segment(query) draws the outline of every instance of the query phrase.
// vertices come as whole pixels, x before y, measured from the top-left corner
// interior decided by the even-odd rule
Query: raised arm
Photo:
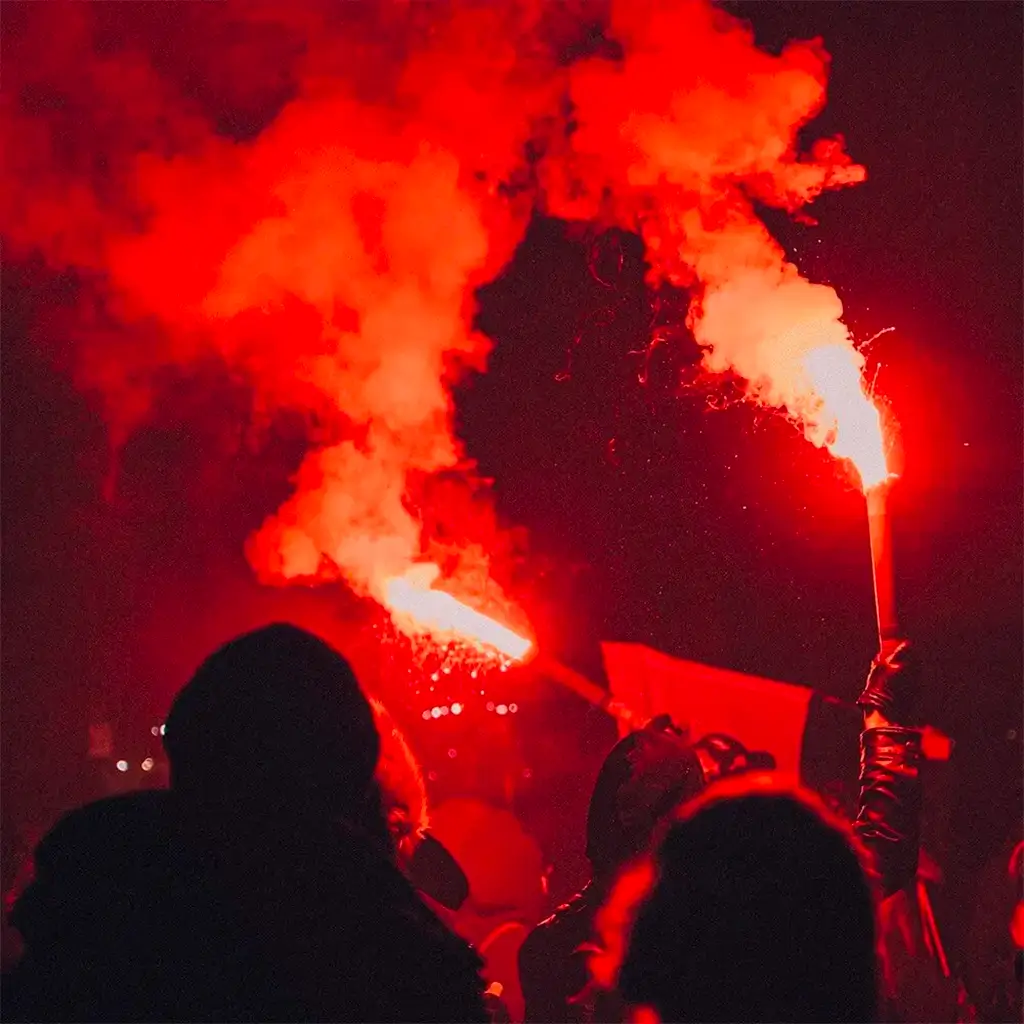
[[[864,713],[864,728],[861,735],[860,795],[855,831],[872,856],[883,899],[900,891],[915,878],[919,854],[921,809],[921,731],[913,726],[920,683],[920,669],[910,645],[904,642],[879,656],[872,665],[864,690],[858,702]]]

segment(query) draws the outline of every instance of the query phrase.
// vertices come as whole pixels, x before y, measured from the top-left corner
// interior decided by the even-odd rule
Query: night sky
[[[868,351],[878,388],[899,424],[903,476],[894,496],[896,563],[902,621],[929,661],[927,718],[957,738],[956,857],[973,866],[1020,823],[1022,637],[1022,120],[1020,3],[772,3],[727,4],[753,23],[763,46],[820,34],[833,58],[828,107],[813,127],[815,134],[844,133],[850,154],[870,170],[867,184],[824,197],[812,209],[820,224],[799,226],[776,214],[769,222],[805,274],[835,286],[857,339],[891,327]],[[479,326],[496,342],[487,373],[467,381],[458,392],[459,433],[494,486],[502,522],[527,531],[516,591],[545,645],[595,676],[600,670],[598,639],[638,641],[686,658],[810,685],[846,699],[855,696],[876,644],[863,499],[838,465],[781,419],[740,403],[718,410],[692,370],[698,351],[680,324],[686,298],[647,290],[638,240],[620,232],[585,239],[538,215],[510,267],[480,294]],[[102,420],[70,383],[53,346],[39,347],[39,322],[68,285],[39,262],[4,265],[2,411],[4,822],[46,818],[80,793],[75,782],[90,722],[104,716],[126,730],[148,728],[206,650],[238,629],[278,616],[339,630],[364,620],[365,608],[339,592],[260,589],[243,558],[244,537],[282,500],[303,445],[299,429],[247,443],[244,406],[215,372],[180,383],[175,417],[139,432],[120,454],[114,487]],[[574,733],[601,732],[590,711],[552,694],[538,695]]]

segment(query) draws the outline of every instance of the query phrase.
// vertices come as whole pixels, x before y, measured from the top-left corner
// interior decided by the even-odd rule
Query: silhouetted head
[[[162,791],[143,790],[91,802],[64,815],[36,846],[23,889],[13,907],[11,919],[29,944],[43,949],[96,950],[102,942],[126,941],[134,918],[132,910],[141,904],[142,897],[154,884],[154,879],[167,878],[172,829],[171,795]]]
[[[588,810],[586,852],[596,877],[607,876],[647,848],[657,821],[681,801],[696,795],[704,788],[704,781],[700,763],[691,746],[667,719],[658,719],[622,738],[608,754],[598,774]]]
[[[665,1021],[718,1021],[863,1022],[877,1019],[875,922],[872,895],[857,844],[848,828],[809,795],[741,779],[723,783],[681,812],[654,857],[653,883],[636,912],[618,982],[623,996],[629,1003],[652,1006]]]
[[[186,796],[210,802],[268,810],[321,811],[359,819],[365,811],[381,746],[372,710],[345,658],[319,638],[291,624],[274,624],[238,637],[210,655],[178,695],[167,718],[164,742],[170,764],[172,788]]]
[[[620,740],[608,755],[599,772],[589,807],[587,823],[587,854],[596,877],[606,879],[634,857],[648,850],[656,827],[663,817],[681,804],[699,795],[711,780],[753,768],[775,767],[773,758],[765,752],[751,752],[735,739],[719,734],[707,736],[691,744],[667,716],[661,716]]]

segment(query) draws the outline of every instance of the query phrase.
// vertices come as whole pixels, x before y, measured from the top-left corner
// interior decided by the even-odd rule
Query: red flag
[[[641,644],[604,643],[602,647],[609,684],[613,695],[646,720],[659,714],[670,714],[678,726],[688,729],[693,739],[718,731],[735,737],[750,749],[766,750],[775,757],[779,773],[799,774],[802,743],[812,689],[673,658]]]

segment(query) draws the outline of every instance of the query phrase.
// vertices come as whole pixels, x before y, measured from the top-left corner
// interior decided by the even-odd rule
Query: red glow
[[[1024,949],[1024,900],[1019,900],[1016,905],[1013,912],[1010,924],[1010,933],[1012,941],[1017,949]]]
[[[468,520],[478,478],[454,432],[451,388],[466,373],[484,369],[491,341],[473,328],[475,287],[496,276],[524,235],[533,204],[509,202],[499,183],[514,181],[539,120],[557,108],[565,72],[537,40],[538,6],[531,4],[301,4],[272,0],[258,5],[193,5],[174,25],[172,43],[139,10],[110,15],[98,5],[34,5],[5,67],[10,101],[0,106],[0,128],[18,143],[0,170],[0,231],[17,255],[39,251],[53,267],[85,269],[82,312],[73,325],[75,382],[102,401],[115,448],[156,411],[168,368],[187,371],[216,360],[253,395],[255,436],[281,409],[297,413],[310,424],[308,454],[294,478],[294,494],[252,535],[245,553],[264,582],[345,580],[360,593],[380,597],[382,586],[430,553],[429,515]],[[459,478],[435,508],[410,498],[410,490],[441,472]],[[489,575],[486,561],[461,540],[457,580]],[[259,126],[256,136],[239,142],[215,125],[224,120]],[[495,557],[502,544],[484,525],[470,540]],[[220,102],[204,112],[193,98],[197,81]],[[513,639],[485,628],[483,640],[519,650]],[[21,103],[36,94],[60,96],[60,104]],[[267,100],[275,91],[291,98],[277,111]]]
[[[587,5],[568,4],[561,20],[539,3],[331,4],[338,17],[322,17],[318,6],[269,1],[258,5],[193,5],[173,46],[119,12],[128,46],[112,46],[109,5],[31,5],[10,67],[0,125],[18,144],[0,171],[0,228],[14,253],[40,252],[54,268],[82,268],[83,306],[74,334],[76,383],[101,397],[115,447],[160,406],[167,374],[218,361],[252,393],[257,427],[285,409],[310,423],[308,452],[294,479],[294,492],[250,538],[246,554],[265,583],[344,581],[387,605],[404,629],[465,639],[517,659],[529,653],[530,641],[448,593],[409,581],[409,568],[434,557],[429,504],[410,500],[419,483],[445,474],[480,483],[454,430],[452,387],[466,372],[484,369],[490,342],[473,327],[476,289],[508,263],[540,199],[551,216],[620,226],[643,235],[651,277],[690,289],[690,322],[708,371],[741,376],[750,399],[787,412],[813,441],[857,462],[866,487],[882,478],[869,417],[857,404],[859,363],[834,289],[803,278],[757,215],[756,202],[796,214],[825,190],[854,185],[867,176],[836,137],[800,149],[800,132],[824,107],[829,57],[819,40],[792,42],[775,55],[757,48],[750,27],[707,1],[665,4],[618,0],[599,6],[623,57],[563,60],[565,39],[591,25]],[[457,566],[444,572],[460,596],[481,594],[500,544],[496,525],[487,536],[455,542]],[[268,108],[256,134],[242,142],[213,127],[225,110],[197,108],[192,85],[202,79],[234,115]],[[268,83],[278,78],[288,102],[267,107]],[[264,48],[268,36],[284,40],[276,67]],[[58,105],[22,102],[39,94],[67,98]],[[470,498],[438,501],[447,515]],[[564,131],[568,91],[575,131]]]
[[[570,68],[576,130],[568,143],[575,161],[564,166],[547,167],[553,213],[585,219],[612,216],[621,226],[642,232],[653,282],[667,281],[691,289],[690,323],[710,373],[739,375],[751,401],[785,411],[814,444],[832,446],[841,457],[856,459],[867,484],[882,478],[871,438],[858,436],[871,423],[847,400],[859,391],[860,357],[842,320],[843,305],[833,288],[805,279],[757,214],[756,202],[795,214],[825,191],[865,181],[866,171],[845,153],[842,138],[820,140],[801,153],[798,133],[825,105],[829,57],[819,40],[791,42],[776,55],[758,49],[749,26],[707,3],[649,4],[620,0],[612,5],[613,34],[626,44],[622,64],[592,58]]]

